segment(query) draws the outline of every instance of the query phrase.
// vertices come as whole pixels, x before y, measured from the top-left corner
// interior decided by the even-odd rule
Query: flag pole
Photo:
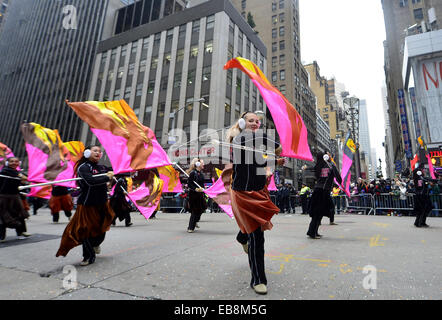
[[[173,165],[177,166],[180,170],[181,171],[189,178],[189,175],[177,164],[179,163],[174,162]],[[201,187],[198,183],[194,182],[196,186],[197,185],[200,189],[205,189]]]
[[[83,178],[71,178],[73,179],[68,179],[64,180],[54,181],[46,183],[43,183],[31,185],[21,186],[17,188],[20,190],[20,191],[26,189],[37,187],[45,186],[62,183],[76,181],[83,180]],[[96,175],[92,176],[95,178],[98,177],[102,177],[108,175],[106,174],[98,174],[100,175]]]
[[[0,178],[4,178],[16,180],[23,180],[21,178],[13,177],[2,175],[0,175]]]

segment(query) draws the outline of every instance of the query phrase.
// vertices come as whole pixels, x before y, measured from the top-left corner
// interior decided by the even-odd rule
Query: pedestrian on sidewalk
[[[0,241],[4,243],[6,236],[6,228],[15,228],[17,236],[22,239],[31,236],[27,231],[25,219],[29,218],[29,213],[24,209],[23,204],[18,187],[24,183],[28,178],[17,170],[20,162],[18,158],[12,157],[7,159],[3,168],[0,173],[4,177],[0,177]]]
[[[231,188],[230,192],[232,209],[240,230],[236,239],[242,244],[244,249],[248,252],[249,264],[252,276],[250,286],[259,294],[267,294],[267,282],[264,264],[264,231],[271,230],[273,226],[270,220],[274,214],[278,214],[280,210],[271,200],[267,186],[266,166],[271,166],[260,152],[246,151],[240,148],[245,146],[257,149],[264,145],[267,149],[269,139],[262,131],[258,131],[260,124],[258,116],[252,112],[245,112],[238,121],[229,131],[227,135],[227,141],[232,144],[232,158],[233,168]],[[277,143],[273,141],[278,149],[274,152],[279,155],[282,150]],[[276,164],[281,165],[285,164],[285,159],[278,159]],[[247,234],[248,245],[246,250],[245,240]]]
[[[109,230],[115,214],[110,206],[107,193],[108,189],[107,183],[113,179],[114,173],[104,166],[98,164],[102,155],[101,146],[93,146],[85,149],[83,156],[75,165],[74,171],[78,177],[83,179],[78,181],[81,191],[80,195],[77,201],[77,210],[64,231],[56,257],[62,256],[66,256],[71,249],[81,244],[83,247],[83,260],[80,265],[85,266],[94,263],[96,258],[96,254],[101,252],[100,244],[104,241],[106,232]],[[94,177],[94,175],[98,175],[106,172],[106,176]]]

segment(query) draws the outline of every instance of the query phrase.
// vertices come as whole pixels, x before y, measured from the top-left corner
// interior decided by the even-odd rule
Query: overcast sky
[[[343,83],[349,93],[367,101],[371,147],[376,149],[377,159],[381,158],[383,170],[385,173],[385,150],[382,146],[385,135],[381,88],[385,82],[384,65],[384,55],[383,42],[386,38],[384,21],[381,0],[300,0],[301,59],[303,63],[317,62],[320,68],[321,76],[328,78],[335,77],[338,82]]]

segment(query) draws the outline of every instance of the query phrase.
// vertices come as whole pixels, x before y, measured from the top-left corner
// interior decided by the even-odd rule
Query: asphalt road
[[[189,214],[158,213],[155,220],[145,220],[139,213],[132,213],[134,225],[127,228],[121,221],[107,233],[101,252],[94,264],[81,268],[81,247],[74,248],[65,259],[55,257],[67,220],[62,213],[59,224],[53,224],[48,209],[40,209],[37,216],[31,216],[27,223],[28,231],[34,235],[24,240],[18,240],[13,229],[8,229],[7,243],[0,243],[0,300],[122,300],[145,299],[178,300],[356,300],[442,300],[442,218],[428,218],[429,228],[414,228],[414,217],[402,217],[351,215],[337,215],[335,221],[338,225],[329,225],[329,219],[325,217],[319,231],[324,237],[318,241],[305,236],[310,220],[308,216],[297,214],[280,214],[273,218],[274,229],[266,232],[266,270],[268,281],[268,294],[260,297],[249,287],[250,273],[247,256],[235,239],[238,229],[236,222],[223,213],[207,213],[202,216],[199,229],[191,235],[186,232]],[[78,282],[67,281],[71,278]]]

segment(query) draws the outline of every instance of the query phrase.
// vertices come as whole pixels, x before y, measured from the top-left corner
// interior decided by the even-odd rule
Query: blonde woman
[[[267,187],[267,167],[272,165],[260,151],[263,145],[267,149],[270,140],[260,129],[260,120],[254,112],[245,112],[227,134],[227,141],[232,144],[232,157],[233,169],[231,191],[231,202],[234,215],[241,232],[237,235],[237,240],[244,245],[248,243],[247,250],[252,277],[250,286],[259,294],[267,294],[267,282],[264,264],[264,231],[271,230],[273,226],[270,221],[274,214],[279,214],[279,208],[271,201]],[[282,150],[277,143],[273,141],[276,149],[275,153],[279,155]],[[285,159],[279,159],[275,162],[280,165],[285,164]],[[252,148],[247,151],[240,147]]]
[[[189,174],[188,183],[189,192],[188,197],[189,205],[191,214],[190,218],[187,233],[194,233],[195,227],[199,228],[198,223],[203,212],[207,209],[207,205],[205,197],[202,186],[204,186],[204,177],[202,171],[204,167],[204,163],[200,158],[196,158],[192,160],[190,167],[187,172]]]

